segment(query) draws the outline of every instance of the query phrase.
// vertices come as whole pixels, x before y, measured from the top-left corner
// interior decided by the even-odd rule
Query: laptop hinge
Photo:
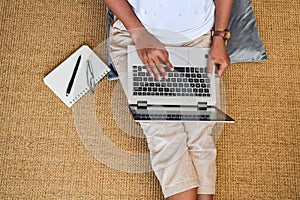
[[[138,101],[137,104],[137,109],[147,109],[147,101]]]
[[[207,110],[207,102],[198,102],[197,106],[198,110]]]

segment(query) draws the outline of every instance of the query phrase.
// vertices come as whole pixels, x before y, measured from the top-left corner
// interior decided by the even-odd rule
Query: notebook
[[[217,106],[217,80],[214,71],[210,77],[206,76],[209,48],[179,47],[166,47],[169,54],[169,61],[173,64],[175,71],[170,71],[166,66],[165,69],[168,74],[168,79],[157,80],[156,78],[150,77],[145,65],[142,63],[134,46],[130,45],[128,48],[128,101],[130,109],[135,121],[188,121],[233,122],[235,121]]]
[[[95,84],[97,84],[110,70],[107,66],[87,45],[83,45],[59,65],[44,78],[44,82],[69,108],[73,105],[83,96],[89,91],[94,89]]]

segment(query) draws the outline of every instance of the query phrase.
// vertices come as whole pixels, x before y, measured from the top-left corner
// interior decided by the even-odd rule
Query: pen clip
[[[91,94],[94,94],[95,92],[95,80],[94,76],[93,67],[90,60],[87,59],[87,71],[86,69],[87,75],[87,81],[89,88]]]

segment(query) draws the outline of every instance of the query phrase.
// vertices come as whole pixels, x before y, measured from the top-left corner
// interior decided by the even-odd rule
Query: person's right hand
[[[145,29],[141,28],[142,29],[137,29],[129,31],[134,42],[140,58],[145,65],[151,77],[156,77],[156,79],[161,80],[161,76],[162,76],[167,79],[167,73],[163,65],[166,65],[173,72],[174,68],[172,64],[170,63],[169,59],[169,55],[163,44],[152,35]]]

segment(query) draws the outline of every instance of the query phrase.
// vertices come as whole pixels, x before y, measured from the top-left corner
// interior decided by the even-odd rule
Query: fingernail
[[[211,73],[207,73],[207,77],[210,78],[211,78]]]

